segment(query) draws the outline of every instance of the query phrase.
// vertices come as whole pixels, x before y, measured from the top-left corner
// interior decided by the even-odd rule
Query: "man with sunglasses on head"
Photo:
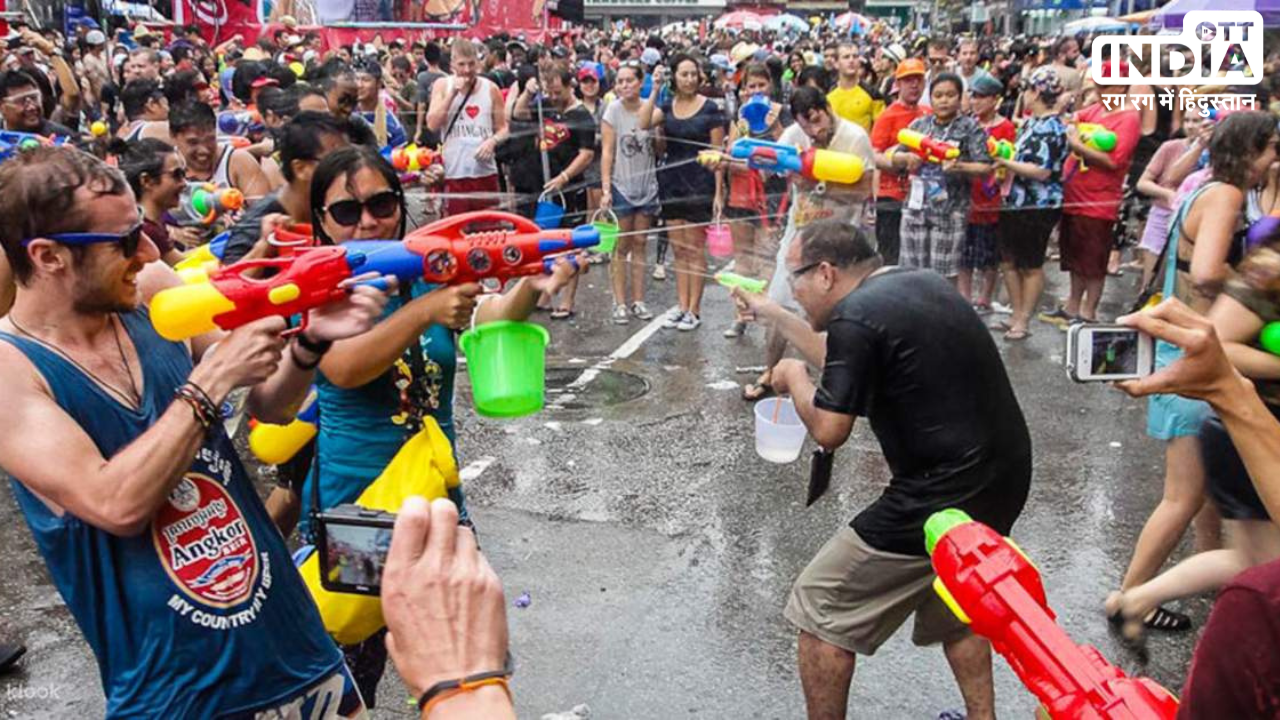
[[[777,327],[813,366],[823,368],[816,387],[803,360],[786,359],[773,368],[773,389],[792,395],[798,415],[817,444],[830,453],[847,442],[857,417],[866,417],[879,442],[892,478],[881,496],[827,542],[796,580],[783,615],[799,630],[799,670],[810,719],[844,718],[857,654],[871,655],[914,613],[913,641],[920,646],[942,643],[972,720],[994,718],[990,647],[949,611],[931,587],[934,574],[924,544],[923,524],[933,512],[956,506],[1007,535],[1026,501],[1031,473],[1031,444],[1028,429],[997,349],[984,323],[947,280],[931,271],[884,265],[866,233],[843,222],[821,221],[807,226],[785,256],[786,282],[807,319],[787,311],[765,295],[733,291],[735,299],[758,318]],[[823,493],[827,474],[811,478],[810,503]],[[815,456],[814,471],[832,467]]]
[[[84,153],[67,148],[37,148],[0,164],[0,244],[18,282],[14,306],[0,324],[0,401],[11,423],[0,438],[0,464],[11,476],[15,496],[53,580],[98,661],[108,717],[362,717],[363,703],[230,439],[222,429],[220,406],[232,390],[246,386],[248,411],[268,422],[287,422],[303,399],[329,344],[366,331],[380,314],[387,297],[371,287],[356,287],[347,300],[314,310],[307,330],[286,340],[284,319],[270,316],[227,333],[210,333],[182,343],[159,337],[143,304],[144,275],[179,282],[157,259],[157,247],[142,233],[135,198],[119,171]]]
[[[42,104],[43,98],[40,88],[33,76],[24,70],[8,70],[0,74],[0,109],[6,130],[32,133],[48,137],[53,136],[77,138],[78,133],[45,117]]]

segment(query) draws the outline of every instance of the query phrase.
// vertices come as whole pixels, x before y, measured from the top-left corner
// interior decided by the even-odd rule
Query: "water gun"
[[[241,110],[239,111],[226,111],[219,114],[217,120],[218,131],[221,135],[247,137],[265,132],[265,126],[259,113],[255,110]]]
[[[7,160],[18,152],[22,152],[41,147],[63,146],[69,144],[71,138],[63,137],[51,137],[32,133],[9,130],[0,130],[0,161]]]
[[[949,608],[977,634],[990,640],[995,650],[1007,660],[1024,685],[1040,700],[1042,715],[1057,720],[1159,720],[1175,718],[1179,701],[1168,691],[1148,678],[1130,678],[1092,647],[1076,645],[1058,623],[1047,602],[1039,571],[1013,542],[959,510],[949,509],[933,514],[925,524],[926,547],[938,576],[933,586]]]
[[[1097,123],[1077,123],[1076,125],[1081,142],[1090,148],[1105,153],[1109,153],[1113,151],[1118,143],[1116,133]]]
[[[442,284],[478,282],[492,278],[504,281],[512,278],[551,272],[556,255],[598,245],[600,238],[599,229],[586,224],[572,229],[542,230],[533,220],[509,213],[490,211],[479,211],[447,217],[409,233],[404,240],[405,248],[421,257],[424,279],[428,282]]]
[[[280,465],[291,459],[316,436],[319,417],[318,391],[313,385],[294,419],[285,425],[278,425],[251,420],[248,444],[250,451],[262,463],[270,465]]]
[[[988,137],[987,142],[987,148],[988,152],[993,159],[998,159],[1013,160],[1016,150],[1015,144],[1009,141],[1001,139],[999,140],[993,137]]]
[[[960,157],[960,148],[956,144],[937,140],[921,132],[904,128],[898,132],[897,139],[898,143],[907,148],[922,159],[929,162],[938,163],[948,160],[954,160]]]
[[[1265,350],[1276,355],[1280,355],[1280,322],[1270,322],[1265,325],[1261,331],[1259,337],[1259,345]]]
[[[741,116],[747,123],[750,133],[761,134],[768,130],[768,115],[772,108],[772,104],[766,95],[757,93],[744,103],[740,111]]]
[[[179,341],[220,328],[229,331],[248,323],[269,316],[289,317],[302,313],[303,323],[294,332],[306,329],[310,309],[345,298],[349,291],[339,284],[366,269],[366,255],[343,247],[329,246],[299,251],[293,257],[245,260],[210,272],[205,279],[162,290],[151,299],[150,314],[154,327],[161,336],[172,341]],[[272,277],[254,278],[245,274],[251,270],[276,270]],[[367,283],[385,290],[389,286],[380,278]]]
[[[178,206],[167,213],[172,224],[185,227],[208,226],[213,224],[226,213],[240,209],[245,201],[243,195],[239,190],[232,188],[218,188],[215,184],[196,182],[187,185],[180,197]]]
[[[1246,247],[1251,249],[1280,235],[1280,209],[1270,214],[1262,217],[1250,226],[1246,234]]]
[[[207,280],[208,273],[220,266],[225,252],[225,246],[231,234],[227,231],[216,236],[209,242],[199,246],[189,253],[183,260],[176,264],[174,268],[185,282],[192,282],[196,280]]]
[[[824,149],[812,148],[802,151],[795,147],[775,142],[749,138],[740,138],[734,142],[730,149],[730,156],[737,160],[745,160],[750,168],[781,173],[796,173],[811,181],[820,182],[828,181],[854,185],[860,180],[865,169],[862,159],[857,155]]]
[[[386,146],[381,151],[382,156],[400,173],[419,172],[431,165],[443,162],[440,154],[430,148],[418,146],[414,142],[396,147]]]
[[[732,288],[737,287],[749,293],[756,294],[762,293],[766,289],[767,281],[753,278],[730,272],[719,272],[714,277],[715,281],[726,288]]]

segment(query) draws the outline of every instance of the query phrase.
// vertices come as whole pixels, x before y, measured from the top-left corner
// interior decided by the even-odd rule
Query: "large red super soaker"
[[[925,525],[926,544],[937,576],[933,587],[953,612],[979,635],[989,639],[996,651],[1006,659],[1025,686],[1041,701],[1044,714],[1055,720],[1172,720],[1177,715],[1178,701],[1169,691],[1148,678],[1132,678],[1110,663],[1093,647],[1076,645],[1059,624],[1048,604],[1039,571],[1013,542],[959,510],[949,509],[933,514]]]

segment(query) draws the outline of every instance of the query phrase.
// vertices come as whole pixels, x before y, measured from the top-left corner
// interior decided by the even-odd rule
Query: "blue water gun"
[[[42,147],[63,146],[69,144],[71,138],[54,136],[45,136],[33,133],[9,130],[0,130],[0,162],[8,159],[18,152],[26,151]]]
[[[218,115],[217,122],[218,131],[220,135],[244,137],[259,135],[265,132],[265,126],[259,113],[255,110],[242,110],[238,111],[226,111]]]
[[[860,180],[865,170],[862,158],[854,154],[816,148],[810,148],[802,151],[795,147],[775,142],[750,138],[742,138],[735,141],[729,150],[732,158],[746,161],[751,169],[764,170],[780,173],[796,173],[811,181],[855,184]]]

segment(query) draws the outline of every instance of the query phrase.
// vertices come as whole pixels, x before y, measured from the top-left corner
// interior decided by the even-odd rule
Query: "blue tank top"
[[[345,389],[332,384],[322,373],[317,375],[320,426],[317,438],[315,464],[301,496],[309,509],[312,497],[310,484],[319,478],[321,506],[326,509],[342,503],[354,502],[361,492],[383,471],[410,436],[413,427],[407,422],[409,406],[408,387],[410,382],[418,382],[427,403],[420,412],[435,419],[452,444],[456,440],[453,419],[453,396],[457,357],[454,333],[443,325],[433,325],[419,338],[425,377],[413,378],[409,364],[402,356],[388,372],[359,388]],[[383,321],[405,304],[398,293],[390,298],[382,316]],[[411,296],[416,299],[437,286],[417,280],[410,289]],[[304,512],[302,527],[304,534],[310,525]]]
[[[16,478],[12,482],[16,498],[54,582],[97,658],[109,717],[213,718],[278,705],[339,669],[343,658],[326,632],[314,604],[226,434],[220,428],[211,434],[146,531],[135,537],[119,537],[85,523],[67,511],[58,516]],[[0,332],[0,338],[18,348],[44,377],[58,405],[80,425],[108,459],[156,423],[193,367],[185,346],[165,341],[156,334],[144,309],[119,316],[143,363],[142,401],[139,411],[123,406],[59,354],[27,338]]]

